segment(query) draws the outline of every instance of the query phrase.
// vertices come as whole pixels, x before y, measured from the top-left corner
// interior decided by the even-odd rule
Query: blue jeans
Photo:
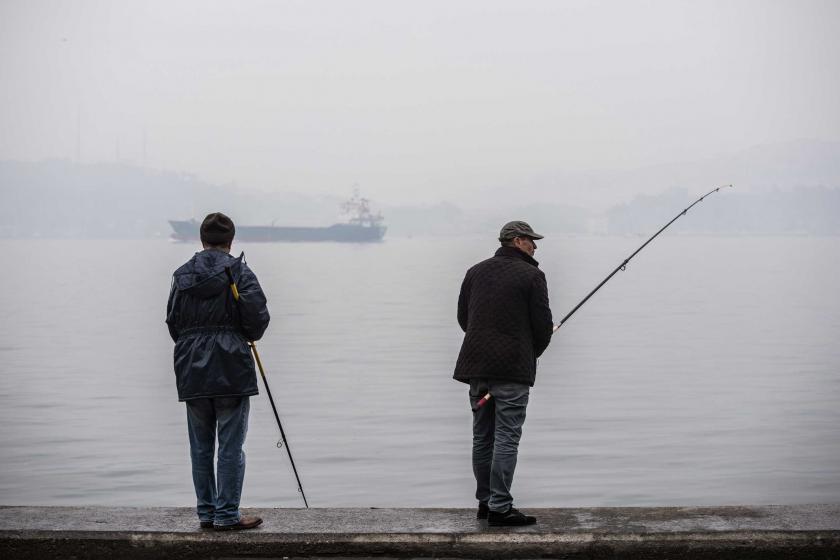
[[[197,514],[201,522],[212,522],[217,526],[237,524],[240,518],[239,506],[245,470],[245,454],[242,449],[247,432],[249,409],[249,397],[230,398],[203,398],[186,401],[192,472],[197,501]],[[214,452],[217,430],[219,443],[216,470],[214,475]]]
[[[473,436],[472,459],[473,469],[477,484],[476,497],[479,502],[486,503],[493,512],[505,512],[513,505],[513,499],[510,492],[517,460],[518,447],[526,414],[530,388],[527,384],[480,379],[471,379],[469,395],[471,407],[490,391],[492,398],[473,415]]]

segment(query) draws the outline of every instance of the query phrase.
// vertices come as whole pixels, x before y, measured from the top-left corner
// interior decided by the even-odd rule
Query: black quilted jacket
[[[545,275],[538,267],[538,262],[523,252],[513,247],[500,247],[493,257],[479,263],[468,270],[462,284],[458,305],[458,321],[465,334],[453,377],[467,384],[471,378],[494,379],[524,383],[533,386],[536,373],[536,358],[542,354],[550,342],[553,326],[549,305]]]
[[[183,401],[197,398],[250,396],[258,393],[255,366],[247,341],[261,338],[270,320],[266,299],[255,275],[243,261],[243,256],[235,258],[223,251],[208,249],[195,254],[192,259],[175,271],[167,307],[166,321],[174,344],[174,366],[179,400]],[[226,266],[230,268],[240,295],[239,301],[235,303],[225,271]]]

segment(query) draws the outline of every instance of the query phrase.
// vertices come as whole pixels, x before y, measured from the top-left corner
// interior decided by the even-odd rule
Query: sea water
[[[562,327],[541,359],[527,414],[513,491],[518,507],[827,503],[840,500],[840,239],[799,237],[693,237],[665,234],[638,255]],[[378,244],[298,243],[234,245],[234,253],[244,250],[268,297],[273,321],[258,347],[311,506],[374,506],[453,507],[474,505],[470,457],[471,419],[466,386],[450,379],[463,335],[456,322],[456,303],[464,271],[496,250],[492,238],[389,238]],[[172,343],[163,320],[172,271],[199,248],[160,240],[130,241],[0,241],[6,263],[0,293],[0,504],[182,506],[194,504],[184,404],[177,401],[172,368]],[[560,237],[541,240],[536,256],[547,276],[552,310],[557,321],[645,240],[637,237]],[[299,507],[302,503],[264,391],[252,400],[243,506]]]

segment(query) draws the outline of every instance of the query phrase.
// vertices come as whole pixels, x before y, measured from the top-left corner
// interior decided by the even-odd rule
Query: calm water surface
[[[665,236],[641,253],[562,328],[541,360],[522,441],[514,493],[521,507],[837,502],[840,498],[840,298],[835,294],[840,271],[840,238],[726,238]],[[462,336],[454,317],[461,278],[468,266],[492,254],[493,241],[476,239],[390,239],[375,245],[309,244],[240,245],[268,294],[273,321],[259,347],[310,503],[314,506],[471,506],[470,421],[466,386],[450,379]],[[189,505],[193,503],[184,405],[177,402],[171,363],[172,343],[163,322],[171,272],[196,250],[195,246],[158,241],[0,241],[7,265],[0,292],[0,504],[67,505]],[[544,239],[536,255],[548,277],[552,308],[558,320],[644,239],[610,237]],[[301,504],[266,397],[253,398],[243,505],[296,507]]]

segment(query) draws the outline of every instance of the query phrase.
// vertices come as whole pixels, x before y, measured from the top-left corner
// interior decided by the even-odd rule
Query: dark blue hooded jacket
[[[193,258],[175,271],[167,307],[166,322],[175,345],[174,352],[174,367],[179,400],[184,401],[197,398],[250,396],[258,394],[255,366],[248,344],[248,340],[260,340],[270,320],[265,297],[256,277],[243,260],[244,254],[236,258],[223,251],[208,249],[195,254]],[[230,268],[240,295],[238,302],[234,300],[225,267]]]

